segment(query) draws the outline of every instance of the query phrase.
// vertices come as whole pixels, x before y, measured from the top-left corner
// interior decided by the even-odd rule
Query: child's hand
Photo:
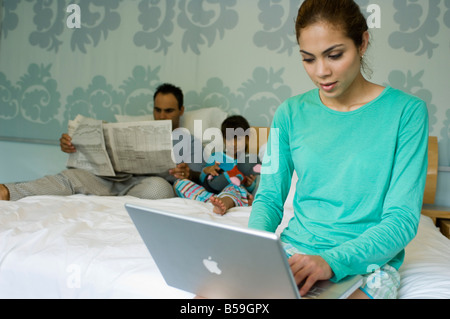
[[[249,175],[251,176],[246,176],[245,182],[245,186],[248,187],[249,187],[253,184],[256,179],[257,178],[253,175]]]
[[[203,171],[205,174],[213,176],[217,176],[219,175],[220,167],[220,163],[218,162],[216,162],[214,166],[209,166],[204,168]]]

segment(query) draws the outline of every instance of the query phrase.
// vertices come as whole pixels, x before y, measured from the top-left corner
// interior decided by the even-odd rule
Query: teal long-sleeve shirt
[[[426,104],[421,100],[388,86],[379,97],[355,111],[339,112],[326,107],[321,101],[317,89],[287,100],[279,108],[274,117],[263,167],[259,189],[254,202],[248,227],[267,231],[275,232],[283,217],[283,206],[290,189],[293,170],[299,175],[293,204],[294,216],[281,235],[281,240],[291,244],[302,252],[323,257],[334,271],[333,281],[338,281],[350,275],[368,273],[387,264],[398,269],[404,260],[404,248],[416,235],[419,223],[427,170],[428,134],[428,116]]]

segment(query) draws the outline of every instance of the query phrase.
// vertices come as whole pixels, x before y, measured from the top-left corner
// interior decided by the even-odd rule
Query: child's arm
[[[201,173],[200,180],[203,183],[209,175],[210,176],[217,176],[219,175],[220,167],[219,168],[220,163],[217,162],[213,165],[211,165],[204,167]]]
[[[245,184],[244,185],[246,188],[248,192],[252,193],[256,186],[256,177],[253,175],[249,175],[251,176],[246,176],[245,180]]]
[[[217,176],[219,175],[220,167],[219,168],[220,163],[216,162],[215,165],[211,166],[208,166],[203,169],[203,173],[207,175]]]

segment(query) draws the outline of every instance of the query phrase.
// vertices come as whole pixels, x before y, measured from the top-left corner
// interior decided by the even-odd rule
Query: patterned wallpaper
[[[55,142],[66,129],[68,120],[80,114],[114,122],[114,114],[140,115],[152,112],[154,89],[162,82],[170,82],[182,87],[185,93],[187,110],[216,106],[229,113],[243,114],[252,125],[269,126],[276,109],[285,98],[310,90],[312,86],[303,69],[294,33],[294,19],[302,1],[293,0],[0,0],[0,139]],[[428,103],[431,134],[439,137],[441,166],[450,166],[450,109],[448,84],[450,43],[450,0],[358,0],[371,28],[372,44],[368,56],[374,82],[399,88],[422,98]]]

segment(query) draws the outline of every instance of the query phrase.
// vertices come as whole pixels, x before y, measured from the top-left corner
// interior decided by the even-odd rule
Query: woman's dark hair
[[[159,86],[154,94],[154,101],[158,93],[165,94],[173,94],[177,100],[180,111],[184,104],[184,98],[183,93],[181,89],[173,85],[168,83],[165,83]]]
[[[296,31],[297,39],[300,37],[301,30],[317,22],[324,21],[343,29],[348,37],[353,40],[353,41],[358,48],[362,45],[362,41],[363,35],[368,29],[367,21],[361,11],[360,7],[352,0],[305,0],[299,10],[296,22]]]
[[[353,0],[305,0],[299,10],[295,26],[297,40],[298,42],[301,32],[301,30],[313,24],[320,22],[325,22],[343,30],[347,37],[351,39],[357,48],[361,47],[364,33],[369,30],[366,19],[362,13],[358,4]],[[363,59],[362,62],[362,68],[367,73],[371,73]]]

